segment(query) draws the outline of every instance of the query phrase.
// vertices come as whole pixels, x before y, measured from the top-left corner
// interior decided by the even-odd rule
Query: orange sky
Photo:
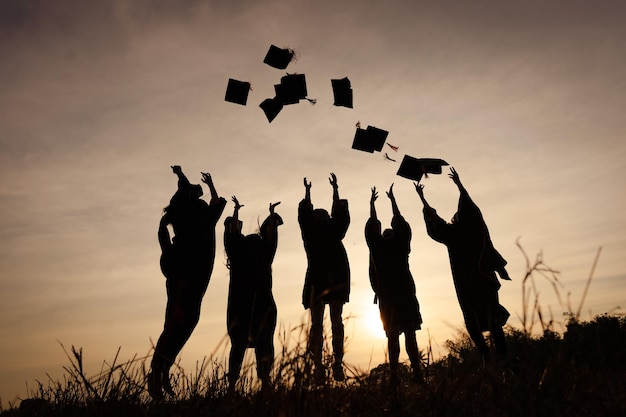
[[[348,346],[345,361],[364,368],[384,362],[384,342],[367,275],[368,254],[363,234],[371,186],[384,190],[394,181],[398,205],[413,228],[411,266],[425,323],[417,338],[422,348],[430,342],[438,352],[463,324],[454,293],[446,250],[426,236],[419,201],[411,182],[395,175],[397,164],[350,148],[357,121],[389,130],[389,142],[400,147],[396,160],[405,155],[443,158],[453,165],[484,215],[496,246],[508,260],[513,281],[502,284],[501,301],[512,313],[509,324],[519,326],[524,257],[515,244],[518,237],[531,258],[541,250],[547,264],[561,271],[563,297],[569,292],[576,308],[599,246],[603,248],[584,308],[584,318],[610,311],[623,313],[626,263],[625,179],[626,35],[622,2],[549,1],[507,2],[484,0],[473,2],[399,1],[376,2],[234,1],[225,6],[201,1],[164,1],[150,7],[138,0],[81,3],[7,0],[0,7],[0,209],[2,302],[0,306],[0,396],[4,407],[48,374],[58,377],[67,361],[58,342],[81,347],[94,372],[121,347],[122,359],[147,353],[161,331],[165,302],[164,279],[159,270],[156,231],[160,216],[177,184],[169,165],[180,164],[193,182],[200,182],[200,171],[211,171],[219,193],[228,199],[235,194],[244,205],[241,214],[246,232],[253,232],[271,201],[283,201],[277,210],[284,218],[274,268],[274,288],[280,325],[291,329],[307,318],[300,302],[306,262],[296,218],[297,204],[304,194],[302,177],[311,179],[313,204],[329,209],[332,193],[327,177],[336,172],[342,197],[349,199],[352,223],[345,241],[352,272],[352,299],[346,306]],[[228,276],[222,244],[218,244],[215,270],[205,298],[200,323],[181,356],[187,369],[210,353],[223,354]],[[309,95],[317,100],[315,107],[305,102],[284,109],[270,125],[258,106],[284,73],[261,63],[270,44],[295,48],[300,56],[286,71],[306,74]],[[427,197],[445,218],[453,216],[458,190],[445,175],[425,179]],[[353,82],[355,109],[333,107],[330,79],[346,76]],[[247,107],[222,101],[228,77],[253,83]],[[547,284],[540,299],[559,322],[563,311]],[[384,226],[392,215],[386,198],[379,198],[377,209]],[[218,242],[223,232],[221,220],[217,227]]]

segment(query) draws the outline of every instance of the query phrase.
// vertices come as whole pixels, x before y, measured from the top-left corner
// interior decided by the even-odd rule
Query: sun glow
[[[385,339],[386,335],[381,322],[379,310],[377,305],[371,304],[364,310],[364,318],[361,323],[361,324],[373,338],[380,339]]]

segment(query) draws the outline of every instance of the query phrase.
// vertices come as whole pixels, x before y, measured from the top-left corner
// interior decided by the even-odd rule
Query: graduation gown
[[[162,253],[160,263],[163,274],[169,279],[189,279],[200,286],[206,288],[213,270],[216,247],[215,227],[226,205],[226,200],[222,197],[212,200],[210,204],[200,198],[196,198],[181,205],[177,204],[169,206],[164,216],[168,217],[165,224],[171,224],[174,232],[171,246]]]
[[[413,278],[409,268],[409,260],[411,233],[410,226],[402,216],[393,216],[391,224],[394,233],[392,238],[383,239],[380,220],[369,218],[366,224],[365,231],[366,241],[370,250],[370,265],[369,272],[371,285],[377,297],[383,327],[388,335],[393,332],[413,331],[421,328],[422,321]]]
[[[271,214],[264,222],[261,227],[260,233],[244,236],[237,227],[232,227],[232,217],[228,217],[225,222],[224,244],[230,271],[230,277],[227,308],[227,326],[229,337],[240,337],[244,334],[248,341],[248,347],[255,347],[255,342],[263,335],[273,335],[276,326],[277,310],[272,291],[272,264],[277,248],[277,227],[283,222],[278,214]]]
[[[350,221],[348,206],[348,201],[344,199],[333,201],[330,219],[326,225],[315,224],[313,205],[304,198],[299,204],[298,213],[298,219],[308,263],[302,298],[302,302],[305,308],[309,308],[312,302],[317,300],[326,303],[336,301],[345,303],[349,301],[350,285],[350,274],[348,258],[342,241],[347,231]]]
[[[452,274],[458,300],[466,321],[478,319],[482,331],[488,330],[493,326],[503,326],[509,317],[509,312],[498,301],[498,291],[500,284],[494,271],[503,269],[507,262],[494,247],[490,238],[488,230],[481,213],[466,191],[462,190],[460,194],[456,221],[452,224],[448,224],[431,209],[424,208],[424,216],[428,235],[436,241],[445,244],[448,249]]]

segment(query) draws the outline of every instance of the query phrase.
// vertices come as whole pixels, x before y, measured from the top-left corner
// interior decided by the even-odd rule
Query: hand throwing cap
[[[285,48],[280,48],[274,45],[271,45],[264,59],[264,63],[278,69],[285,69],[292,60],[295,54],[293,50]]]
[[[428,173],[437,174],[442,174],[442,166],[450,165],[447,162],[441,159],[429,158],[415,158],[408,155],[405,155],[397,172],[399,176],[419,182],[423,175],[427,177]]]
[[[389,132],[372,126],[368,126],[367,129],[362,129],[358,127],[353,141],[352,148],[353,149],[359,150],[371,153],[375,151],[381,152]]]
[[[248,96],[250,89],[250,83],[241,81],[229,78],[225,96],[225,101],[226,101],[242,105],[246,105]]]
[[[340,79],[331,79],[332,86],[334,98],[334,106],[341,106],[351,108],[353,108],[353,92],[350,81],[347,77]]]

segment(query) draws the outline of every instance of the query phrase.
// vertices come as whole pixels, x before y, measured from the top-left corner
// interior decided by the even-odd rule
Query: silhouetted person
[[[429,205],[424,196],[423,185],[415,183],[416,190],[424,206],[423,211],[428,235],[435,240],[446,245],[448,249],[453,279],[458,299],[469,335],[486,361],[489,357],[489,349],[481,332],[489,331],[499,354],[504,355],[507,351],[503,327],[510,314],[499,302],[498,291],[501,286],[495,272],[497,271],[502,279],[510,280],[505,268],[506,261],[493,246],[481,212],[464,188],[456,171],[452,167],[449,176],[458,187],[460,193],[457,211],[449,224],[436,214],[436,210]]]
[[[213,268],[215,255],[215,226],[225,207],[226,200],[218,196],[210,175],[202,172],[202,181],[210,188],[211,198],[209,205],[202,198],[202,189],[200,185],[191,185],[179,166],[173,166],[173,170],[178,176],[178,188],[160,221],[158,236],[162,251],[161,260],[161,269],[166,279],[167,301],[164,328],[157,342],[151,365],[151,371],[148,377],[148,391],[153,398],[158,399],[163,398],[163,390],[173,395],[169,377],[169,371],[176,357],[192,333],[199,319],[202,298],[207,288]],[[169,225],[173,228],[174,237],[170,240]]]
[[[273,364],[274,354],[273,340],[277,316],[277,310],[272,291],[272,263],[276,252],[278,239],[278,227],[283,223],[282,219],[274,210],[280,202],[268,205],[270,213],[260,227],[259,232],[245,236],[242,233],[242,225],[238,213],[242,206],[233,195],[232,200],[235,204],[233,216],[225,219],[224,243],[230,271],[230,279],[227,312],[227,328],[231,343],[229,362],[229,374],[230,389],[234,388],[240,372],[246,348],[255,348],[257,373],[264,389],[270,387],[270,372]]]
[[[313,208],[310,195],[311,183],[304,178],[305,198],[299,203],[298,218],[308,263],[303,292],[303,304],[306,309],[310,309],[311,319],[311,327],[309,337],[309,351],[312,356],[318,377],[323,374],[322,356],[323,338],[323,321],[325,305],[329,304],[332,333],[332,345],[334,358],[333,375],[336,380],[344,380],[344,374],[342,364],[343,357],[344,329],[342,318],[343,305],[349,300],[350,284],[350,272],[347,254],[342,241],[348,229],[350,219],[347,200],[339,198],[337,177],[331,172],[330,183],[333,189],[333,202],[330,216],[326,210]]]
[[[423,379],[420,368],[420,357],[415,332],[421,328],[422,321],[413,278],[409,268],[409,259],[411,235],[411,228],[399,211],[393,192],[393,183],[386,195],[390,199],[393,215],[390,229],[385,229],[381,234],[381,223],[377,217],[375,202],[378,196],[375,186],[372,190],[370,204],[370,217],[366,223],[365,232],[366,241],[370,250],[370,280],[372,288],[375,292],[383,325],[388,341],[389,363],[392,381],[396,382],[400,347],[399,337],[402,332],[405,336],[405,345],[412,367],[414,381],[422,383]]]

